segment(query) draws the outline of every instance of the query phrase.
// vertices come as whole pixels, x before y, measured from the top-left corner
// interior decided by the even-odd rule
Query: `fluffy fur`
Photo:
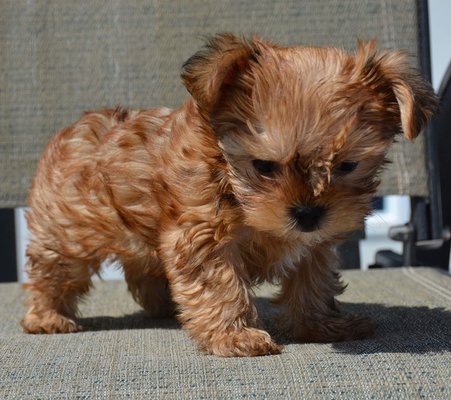
[[[30,299],[28,312],[21,325],[29,333],[75,332],[82,328],[76,322],[76,301],[90,290],[91,275],[97,272],[103,259],[120,260],[131,295],[153,316],[170,315],[175,311],[182,325],[205,352],[221,356],[252,356],[278,353],[281,349],[259,325],[256,309],[251,298],[251,286],[264,280],[280,283],[278,299],[286,326],[297,340],[318,342],[359,339],[372,334],[372,323],[366,318],[342,314],[335,297],[345,289],[338,274],[335,247],[349,233],[361,227],[379,182],[379,173],[385,162],[385,155],[398,132],[413,140],[432,115],[437,103],[430,86],[409,66],[402,52],[376,51],[374,43],[360,43],[354,55],[335,48],[281,47],[258,39],[244,40],[229,34],[218,35],[183,65],[182,80],[192,96],[177,110],[163,108],[138,111],[120,109],[86,113],[79,121],[57,134],[48,145],[40,161],[29,198],[30,209],[27,216],[32,238],[27,251]]]

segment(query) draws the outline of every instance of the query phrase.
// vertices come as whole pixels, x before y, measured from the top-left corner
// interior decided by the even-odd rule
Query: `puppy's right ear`
[[[184,63],[181,76],[185,86],[192,96],[203,110],[207,112],[212,111],[224,95],[236,85],[240,76],[249,68],[250,62],[256,59],[258,51],[254,43],[246,41],[231,34],[224,33],[217,35],[208,41],[205,47],[190,58]]]

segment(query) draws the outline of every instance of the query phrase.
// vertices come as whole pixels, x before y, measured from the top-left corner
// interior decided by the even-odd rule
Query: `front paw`
[[[25,332],[34,334],[53,333],[72,333],[81,331],[82,327],[73,320],[60,314],[53,310],[51,310],[40,313],[29,312],[21,322],[22,327]]]
[[[265,331],[253,328],[243,328],[240,330],[233,330],[229,332],[225,332],[217,333],[212,335],[208,345],[203,347],[208,353],[223,357],[236,357],[259,356],[275,354],[279,354],[283,347],[273,342],[269,334]]]
[[[329,316],[322,318],[315,319],[311,318],[305,318],[299,325],[294,327],[294,333],[295,339],[305,342],[334,342],[356,340],[361,340],[374,335],[375,327],[373,321],[369,318],[356,315],[348,315],[345,314],[336,316]]]

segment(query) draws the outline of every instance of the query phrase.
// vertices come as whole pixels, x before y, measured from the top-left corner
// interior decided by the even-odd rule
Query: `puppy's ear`
[[[205,47],[187,60],[183,66],[181,76],[185,86],[192,96],[205,112],[211,111],[223,95],[234,86],[237,84],[239,78],[248,68],[251,61],[256,59],[258,51],[253,43],[237,37],[231,34],[224,33],[216,36],[209,40]]]
[[[422,129],[435,113],[438,107],[438,100],[431,87],[420,75],[418,71],[411,67],[405,53],[398,51],[391,51],[375,52],[376,42],[372,41],[367,43],[359,42],[356,59],[358,64],[361,64],[363,74],[363,78],[369,86],[376,91],[384,95],[384,92],[391,91],[394,95],[399,108],[399,119],[402,131],[407,139],[411,140],[418,136]]]

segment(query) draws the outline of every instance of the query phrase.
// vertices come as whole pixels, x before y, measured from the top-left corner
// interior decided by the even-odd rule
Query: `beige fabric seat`
[[[375,336],[367,340],[332,344],[296,344],[285,339],[272,319],[267,287],[260,291],[257,303],[266,327],[285,347],[281,355],[252,358],[225,359],[202,354],[173,319],[153,320],[146,317],[132,300],[123,282],[99,282],[81,308],[86,331],[81,333],[37,336],[22,333],[18,323],[23,313],[24,294],[19,284],[0,284],[0,399],[7,399],[228,399],[388,399],[449,399],[451,395],[451,277],[431,268],[402,268],[370,271],[345,271],[344,280],[350,284],[342,299],[348,311],[370,315],[378,325]]]

